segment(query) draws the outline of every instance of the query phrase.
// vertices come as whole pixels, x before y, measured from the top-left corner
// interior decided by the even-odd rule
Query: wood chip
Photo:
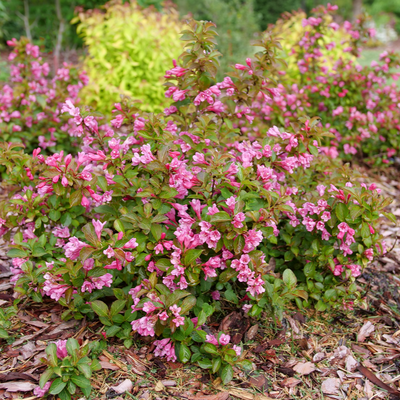
[[[315,364],[310,362],[305,362],[307,363],[299,363],[294,366],[293,369],[294,370],[301,375],[307,375],[311,373],[316,370]]]

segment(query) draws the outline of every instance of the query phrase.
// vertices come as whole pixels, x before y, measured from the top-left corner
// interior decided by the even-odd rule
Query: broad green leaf
[[[81,388],[91,388],[91,385],[90,380],[81,375],[72,375],[71,378],[72,382]]]
[[[185,344],[181,343],[180,345],[179,354],[179,358],[182,363],[186,363],[190,360],[191,356],[191,352],[190,350]]]
[[[295,288],[295,287],[297,283],[297,279],[295,275],[292,270],[288,269],[286,269],[283,273],[282,278],[284,282],[288,288]]]
[[[94,312],[101,317],[107,317],[108,315],[108,309],[107,305],[103,302],[99,300],[94,300],[96,301],[91,302],[91,306]]]
[[[231,366],[232,365],[226,364],[220,371],[220,376],[222,380],[223,383],[226,384],[230,382],[232,380],[233,376],[233,370]]]
[[[187,266],[191,265],[197,258],[199,258],[203,251],[202,249],[191,249],[187,251],[184,258],[184,264]]]
[[[67,383],[62,381],[61,378],[57,378],[57,379],[53,381],[50,387],[49,392],[49,393],[54,395],[58,394],[64,389],[67,384]]]

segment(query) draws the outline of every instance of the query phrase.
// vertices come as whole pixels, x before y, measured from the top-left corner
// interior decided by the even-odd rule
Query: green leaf
[[[231,366],[232,365],[226,364],[220,371],[220,376],[222,380],[223,383],[226,384],[230,382],[232,380],[233,376],[233,370]]]
[[[183,300],[183,301],[180,307],[181,307],[181,311],[180,314],[183,315],[185,314],[193,308],[196,304],[197,299],[196,298],[196,297],[192,295],[187,297]]]
[[[203,369],[210,369],[212,368],[212,364],[211,360],[207,358],[202,358],[204,359],[198,360],[198,365]]]
[[[90,367],[92,370],[93,371],[98,371],[102,369],[100,362],[96,359],[93,359],[91,364]]]
[[[32,252],[32,256],[35,257],[40,257],[47,253],[45,249],[44,248],[39,246],[35,246]]]
[[[178,192],[176,189],[169,186],[163,186],[162,189],[161,194],[160,192],[159,197],[163,199],[167,199],[175,197],[177,194],[178,196]]]
[[[212,223],[227,222],[232,220],[231,216],[226,212],[224,211],[220,211],[210,216],[210,222]]]
[[[214,344],[210,343],[207,343],[203,345],[202,348],[204,351],[210,354],[218,354],[218,352],[217,348]]]
[[[348,206],[343,203],[338,203],[335,209],[335,213],[339,221],[343,222],[346,218],[348,214]]]
[[[24,258],[28,256],[27,252],[24,251],[20,249],[14,248],[13,248],[8,251],[7,256],[10,258]]]
[[[94,312],[101,317],[108,317],[108,309],[107,305],[103,302],[99,300],[94,300],[96,301],[91,302],[91,306]]]
[[[57,366],[58,362],[57,351],[57,347],[55,343],[50,343],[45,350],[47,355],[47,359],[49,362],[51,366]]]
[[[100,243],[100,242],[95,231],[94,227],[92,223],[89,223],[84,226],[83,226],[82,230],[84,234],[87,241],[97,247]]]
[[[91,385],[90,380],[81,375],[71,375],[71,379],[74,384],[83,389],[84,388],[91,388]]]
[[[117,300],[113,302],[110,309],[110,315],[113,316],[114,316],[121,312],[124,308],[127,302],[126,300]]]
[[[191,352],[190,350],[185,344],[181,343],[180,345],[179,354],[179,358],[182,363],[186,363],[190,360],[191,356]]]
[[[282,278],[284,282],[288,288],[295,288],[297,283],[297,279],[295,275],[292,270],[288,269],[286,269],[283,273]]]
[[[61,400],[71,400],[71,396],[66,387],[65,389],[64,387],[63,391],[61,391],[58,395],[58,396],[60,399]]]
[[[112,337],[121,330],[121,327],[117,325],[113,325],[108,328],[107,327],[106,333],[107,337]]]
[[[237,237],[236,238],[234,241],[234,251],[236,255],[242,254],[245,245],[245,241],[243,236],[241,235]]]
[[[77,340],[73,338],[69,338],[67,341],[66,346],[67,351],[69,355],[75,357],[77,360],[77,352],[78,352],[80,347],[78,342]]]
[[[42,389],[46,383],[52,378],[54,373],[52,369],[50,368],[48,368],[41,376],[39,381],[39,385]]]
[[[201,249],[191,249],[187,251],[184,258],[184,262],[185,266],[189,266],[190,265],[202,254],[203,250]]]
[[[7,331],[1,328],[0,329],[0,337],[1,339],[5,339],[9,338],[9,335]]]
[[[308,148],[311,154],[317,157],[318,155],[318,149],[314,146],[310,144],[309,143]]]
[[[221,366],[222,361],[221,357],[217,357],[212,360],[212,371],[213,373],[217,373],[219,370]]]
[[[71,394],[75,394],[76,390],[76,386],[73,382],[69,380],[67,386],[67,391]]]
[[[52,383],[49,390],[49,393],[54,395],[57,394],[58,394],[64,389],[67,384],[67,383],[62,381],[61,378],[56,378]]]
[[[79,364],[78,367],[79,371],[82,372],[82,373],[85,377],[89,379],[91,376],[92,372],[91,367],[87,364]]]
[[[190,296],[190,292],[179,290],[175,290],[174,292],[167,297],[167,301],[166,302],[168,307],[173,305],[177,303],[180,299],[188,296],[189,294]]]
[[[152,233],[154,237],[157,242],[161,239],[162,229],[161,225],[159,224],[152,223],[151,226],[151,233]]]
[[[315,307],[317,311],[322,312],[326,310],[327,309],[327,305],[321,300],[319,300],[316,305]]]
[[[231,289],[227,289],[224,294],[226,299],[229,301],[234,302],[236,304],[238,304],[239,301],[237,296],[233,290]]]
[[[71,194],[69,200],[71,208],[72,207],[76,206],[81,204],[82,198],[82,192],[81,190],[77,190]]]

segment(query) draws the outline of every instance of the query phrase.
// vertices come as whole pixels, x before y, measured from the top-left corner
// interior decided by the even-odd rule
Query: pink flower
[[[44,397],[48,391],[52,383],[52,381],[48,381],[43,387],[44,388],[40,388],[40,386],[37,386],[33,391],[34,395],[38,397]]]
[[[374,256],[373,253],[373,249],[371,248],[364,250],[364,256],[370,261],[372,261]]]
[[[95,231],[96,234],[99,240],[101,240],[101,235],[103,228],[107,222],[102,222],[98,220],[92,219],[92,223],[94,227]]]
[[[55,343],[57,347],[57,351],[56,354],[59,359],[62,359],[68,356],[67,347],[66,349],[67,340],[60,340],[56,342]]]
[[[204,340],[208,343],[209,343],[213,344],[217,346],[218,344],[218,342],[214,335],[206,335],[206,340]]]
[[[135,249],[138,245],[137,240],[136,242],[136,238],[131,238],[123,247],[123,249]]]
[[[132,328],[133,331],[137,331],[141,336],[152,336],[152,338],[155,334],[154,328],[155,324],[155,321],[146,316],[131,322]]]
[[[220,292],[218,291],[214,291],[211,294],[211,298],[212,296],[213,300],[217,300],[216,301],[220,299]]]
[[[242,223],[245,219],[245,214],[241,212],[234,216],[233,225],[236,228],[241,228],[243,227],[243,223]]]
[[[63,247],[65,251],[65,257],[70,259],[72,260],[76,260],[79,256],[81,249],[85,247],[90,247],[89,245],[85,243],[80,241],[75,237],[71,237],[70,239],[69,237],[69,242]]]
[[[174,315],[178,317],[181,310],[182,309],[175,304],[169,308],[173,314]]]
[[[108,257],[106,258],[110,258],[114,257],[115,254],[114,251],[110,245],[109,245],[107,249],[103,251],[103,255],[104,254]]]
[[[110,287],[113,281],[112,277],[113,278],[112,274],[108,273],[105,274],[99,277],[91,277],[91,279],[95,287],[100,290],[101,289],[105,286],[106,287]]]
[[[230,341],[230,336],[225,334],[222,334],[219,339],[219,343],[222,345],[227,345]]]
[[[164,339],[153,342],[156,347],[154,351],[154,355],[158,357],[166,357],[167,361],[170,361],[175,362],[177,359],[175,354],[175,350],[174,345],[169,337]]]
[[[57,277],[47,272],[44,276],[45,280],[43,288],[43,292],[48,296],[53,299],[57,301],[61,299],[60,298],[64,296],[65,292],[70,288],[70,286],[59,282],[63,279],[61,277]]]
[[[242,352],[242,348],[239,346],[233,345],[232,348],[236,353],[236,355],[239,357],[240,356]]]

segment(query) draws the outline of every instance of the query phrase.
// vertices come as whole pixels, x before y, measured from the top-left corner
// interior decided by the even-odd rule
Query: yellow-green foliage
[[[84,67],[90,79],[89,85],[80,93],[83,103],[91,106],[105,114],[110,114],[114,102],[119,102],[121,94],[129,96],[142,102],[140,108],[148,112],[161,111],[169,102],[165,97],[162,77],[168,67],[172,67],[172,59],[177,58],[182,51],[182,46],[179,37],[182,26],[176,11],[172,9],[163,9],[161,13],[152,8],[142,9],[135,0],[123,4],[119,1],[112,1],[103,6],[104,10],[91,10],[85,13],[80,13],[71,23],[79,22],[77,30],[82,36],[88,50],[88,54],[84,61]]]
[[[295,57],[290,57],[292,50],[298,50],[299,46],[299,40],[304,36],[305,32],[311,30],[310,26],[303,27],[302,22],[307,16],[303,11],[284,14],[282,19],[278,20],[272,29],[273,33],[279,37],[285,60],[288,64],[287,75],[294,79],[299,79],[300,74]],[[347,60],[353,60],[357,59],[351,54],[342,50],[347,47],[350,36],[342,27],[336,31],[330,30],[330,35],[322,37],[325,43],[335,42],[336,46],[331,50],[322,49],[322,52],[325,57],[324,61],[324,65],[329,68],[340,58]],[[324,26],[328,25],[334,21],[329,13],[324,16]]]

